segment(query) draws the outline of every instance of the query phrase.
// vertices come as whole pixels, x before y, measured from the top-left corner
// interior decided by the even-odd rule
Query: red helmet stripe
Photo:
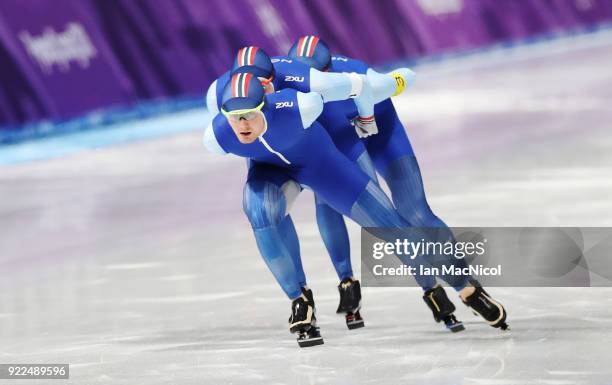
[[[248,59],[247,65],[253,65],[255,61],[255,57],[258,49],[257,47],[250,47],[250,53]]]
[[[250,73],[244,73],[243,79],[242,92],[243,90],[242,97],[247,97],[248,95],[249,84],[252,77],[252,74]]]
[[[307,55],[308,57],[312,57],[314,54],[315,49],[317,44],[319,40],[319,38],[315,36],[312,36],[312,38],[310,42],[310,46]]]
[[[298,43],[297,51],[297,55],[299,56],[303,56],[302,52],[305,44],[304,45],[306,38],[307,40],[307,36],[303,36],[305,37],[301,37]]]
[[[237,97],[238,95],[238,83],[240,75],[241,74],[237,74],[233,76],[231,81],[232,97]]]
[[[244,47],[240,49],[237,54],[237,60],[238,66],[243,66],[243,59],[242,59],[244,51],[245,51],[246,47]]]

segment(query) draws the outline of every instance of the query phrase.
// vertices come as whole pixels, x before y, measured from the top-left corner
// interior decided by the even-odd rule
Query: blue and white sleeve
[[[300,114],[303,127],[306,128],[310,127],[315,120],[319,117],[323,110],[323,100],[321,95],[315,92],[311,92],[307,93],[297,92],[297,102]]]
[[[216,88],[217,86],[217,80],[215,80],[210,86],[208,89],[206,97],[206,105],[208,110],[211,114],[211,116],[213,116],[219,112],[218,105]]]
[[[372,89],[375,104],[400,93],[404,90],[404,87],[411,87],[414,83],[416,78],[416,74],[408,68],[399,68],[389,72],[390,73],[379,73],[369,67],[366,74],[367,79]],[[399,87],[394,75],[399,75],[405,83],[402,87]]]
[[[343,100],[356,97],[360,94],[363,86],[363,76],[356,73],[344,73],[322,72],[312,68],[310,70],[310,91],[319,93],[323,98],[324,102]]]
[[[205,130],[203,138],[203,143],[205,148],[210,152],[223,155],[227,153],[220,145],[218,142],[214,132],[213,122],[211,122]]]

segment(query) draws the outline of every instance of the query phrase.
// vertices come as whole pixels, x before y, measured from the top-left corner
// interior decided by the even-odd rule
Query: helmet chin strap
[[[258,77],[261,83],[264,88],[264,92],[267,94],[275,92],[273,81],[272,81],[274,76],[272,75],[268,78]],[[268,90],[268,89],[270,89],[269,93]]]
[[[273,82],[269,82],[264,85],[264,91],[266,94],[270,94],[275,92],[275,90]]]

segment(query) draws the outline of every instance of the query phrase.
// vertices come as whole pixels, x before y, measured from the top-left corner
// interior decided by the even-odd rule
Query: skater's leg
[[[406,155],[397,159],[387,166],[385,170],[382,174],[391,192],[393,202],[402,216],[414,226],[425,227],[434,227],[447,228],[446,224],[432,212],[426,198],[421,175],[417,160],[414,155]]]
[[[350,257],[350,244],[346,225],[343,216],[331,207],[321,198],[315,194],[316,218],[320,234],[331,259],[339,279],[351,278],[353,274]]]
[[[416,157],[407,155],[397,159],[389,165],[383,175],[391,192],[395,205],[403,218],[410,222],[412,226],[426,228],[437,228],[436,235],[436,240],[443,243],[448,242],[455,242],[454,236],[446,224],[433,213],[426,200],[421,176]],[[439,277],[451,285],[458,293],[467,287],[470,276],[439,275]],[[447,263],[459,268],[467,267],[465,260],[448,256]]]
[[[301,263],[298,240],[288,210],[300,189],[299,185],[288,177],[282,169],[264,165],[253,165],[249,171],[249,177],[244,189],[243,208],[252,226],[258,247],[268,267],[287,296],[291,299],[300,297],[306,282]]]
[[[367,146],[378,172],[383,176],[391,191],[393,203],[404,218],[414,226],[427,227],[447,227],[444,223],[433,213],[426,199],[420,170],[409,139],[401,122],[390,100],[386,100],[376,108],[377,113],[376,118],[382,134],[380,138],[373,137],[368,141]]]
[[[402,217],[414,227],[431,228],[438,228],[436,232],[430,231],[435,241],[442,242],[455,242],[454,236],[446,224],[435,215],[427,202],[420,170],[410,142],[404,128],[399,119],[391,101],[387,100],[376,106],[376,118],[382,134],[379,138],[373,137],[368,141],[367,146],[377,169],[385,180],[391,192],[393,203]],[[469,276],[440,275],[439,278],[447,282],[458,292],[464,290],[468,285]],[[459,268],[467,267],[464,260],[449,256],[444,262]]]
[[[365,141],[366,148],[372,160],[376,170],[383,176],[389,165],[394,163],[395,160],[405,156],[414,156],[414,152],[405,130],[399,118],[391,100],[385,100],[375,106],[375,115],[377,124],[379,128],[379,133],[368,138]]]
[[[366,150],[357,158],[356,162],[360,169],[366,173],[370,178],[373,181],[377,184],[379,184],[374,164],[370,156]]]
[[[288,250],[291,256],[298,275],[299,282],[302,287],[306,287],[307,286],[305,274],[303,270],[298,236],[291,216],[288,214],[279,224],[279,230],[284,243]]]
[[[343,216],[331,207],[321,198],[315,194],[316,215],[319,231],[332,261],[340,281],[351,278],[353,274],[350,257],[350,244],[346,225]],[[371,159],[365,150],[356,161],[357,165],[373,180],[377,182],[376,174]]]
[[[433,228],[439,228],[438,240],[454,242],[454,238],[447,225],[433,213],[426,199],[423,183],[419,167],[411,145],[405,130],[399,119],[391,101],[387,100],[376,105],[376,120],[381,132],[367,141],[366,146],[378,171],[384,178],[391,191],[394,203],[401,215],[414,226]],[[463,302],[472,308],[494,327],[506,328],[505,319],[506,315],[505,310],[501,304],[490,297],[471,276],[439,276],[458,291]],[[463,259],[451,258],[447,261],[458,267],[468,266]],[[439,292],[439,288],[430,293]],[[429,298],[426,291],[426,303]],[[484,302],[489,305],[483,307]]]
[[[373,236],[380,237],[386,240],[392,242],[397,238],[403,238],[406,234],[400,229],[411,227],[399,214],[394,207],[389,199],[380,187],[371,182],[366,187],[363,192],[353,205],[349,216],[362,227],[375,228],[386,228],[386,230],[380,232],[374,230]],[[419,285],[425,291],[433,289],[436,284],[435,277],[428,275],[422,275],[416,274],[415,279]],[[413,266],[417,263],[416,259],[404,258],[398,256],[406,265]],[[388,230],[391,228],[398,228],[398,231]]]

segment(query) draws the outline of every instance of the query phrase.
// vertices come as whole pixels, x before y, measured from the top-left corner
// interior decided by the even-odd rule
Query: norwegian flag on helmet
[[[244,47],[239,50],[237,54],[237,62],[239,66],[253,65],[255,61],[256,54],[259,48],[252,46],[247,46],[249,47]]]
[[[232,97],[248,97],[249,83],[253,76],[253,74],[249,73],[239,73],[232,76],[231,82],[232,92]]]
[[[319,41],[319,38],[315,36],[310,35],[306,36],[300,38],[298,43],[297,50],[297,55],[304,57],[311,57],[314,55],[315,49]]]

